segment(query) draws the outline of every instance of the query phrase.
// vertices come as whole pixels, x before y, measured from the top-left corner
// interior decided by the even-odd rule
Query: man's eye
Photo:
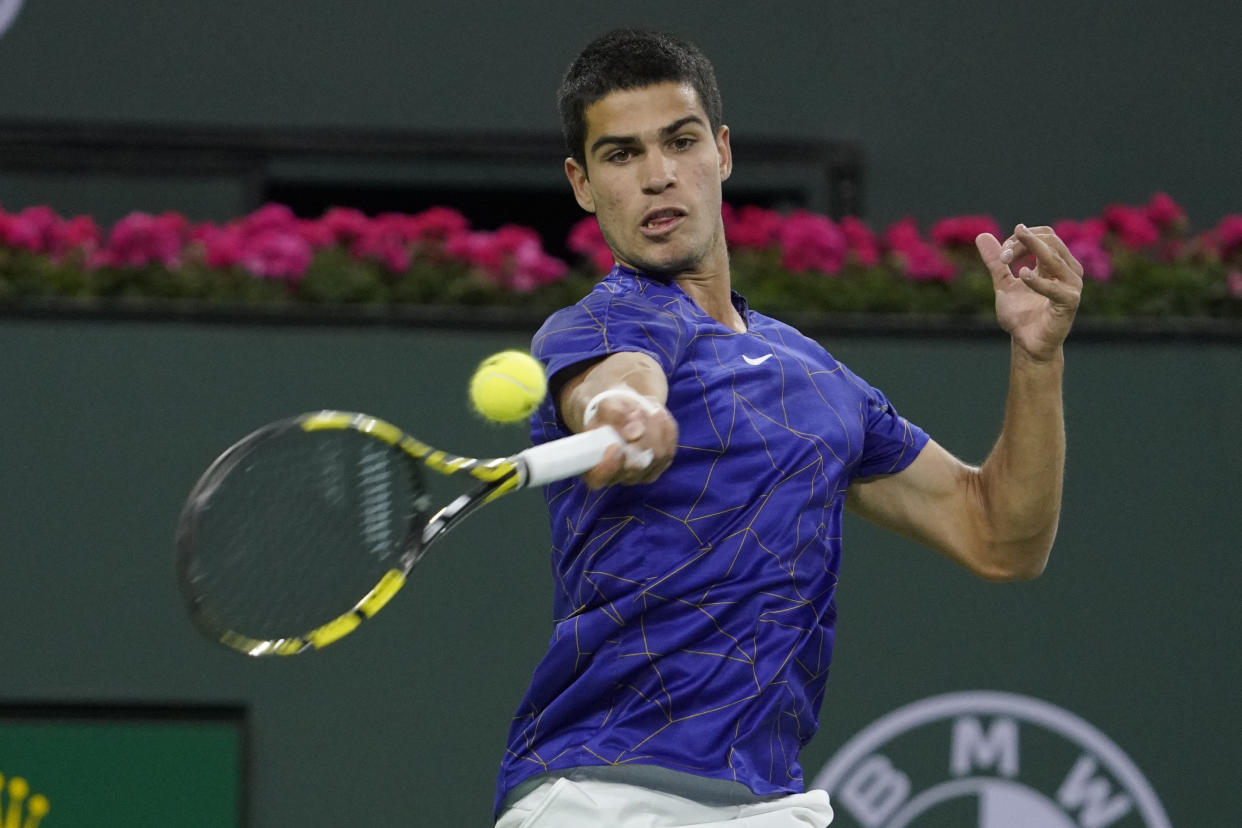
[[[689,149],[695,142],[695,138],[688,136],[681,136],[674,139],[671,145],[676,149],[682,151]]]
[[[607,156],[606,160],[612,163],[623,163],[629,160],[632,156],[632,152],[629,150],[617,150]]]

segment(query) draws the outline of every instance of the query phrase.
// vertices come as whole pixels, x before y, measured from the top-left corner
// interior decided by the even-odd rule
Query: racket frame
[[[206,636],[231,649],[250,656],[294,655],[325,647],[347,635],[390,603],[432,544],[480,507],[519,489],[541,485],[583,473],[598,463],[611,445],[624,446],[624,442],[611,426],[594,429],[527,449],[509,457],[482,459],[453,455],[422,442],[391,423],[364,413],[322,409],[273,422],[246,436],[222,453],[205,471],[192,490],[181,513],[176,534],[178,582],[192,620]],[[195,529],[198,516],[223,478],[265,441],[296,427],[305,431],[352,430],[399,450],[413,462],[416,475],[424,468],[446,476],[469,474],[479,483],[427,517],[430,499],[425,493],[412,504],[414,516],[395,564],[351,607],[334,618],[299,635],[270,639],[256,638],[232,629],[214,616],[194,584],[193,569]],[[649,462],[649,457],[639,456],[631,463]]]

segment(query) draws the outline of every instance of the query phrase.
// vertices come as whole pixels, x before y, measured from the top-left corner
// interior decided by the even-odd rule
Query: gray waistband
[[[772,796],[758,796],[743,784],[735,781],[718,779],[677,771],[654,765],[626,764],[624,765],[582,766],[539,774],[520,783],[507,793],[503,801],[501,810],[507,808],[546,781],[565,777],[575,781],[597,781],[627,784],[659,791],[688,799],[713,807],[750,804],[773,798]]]

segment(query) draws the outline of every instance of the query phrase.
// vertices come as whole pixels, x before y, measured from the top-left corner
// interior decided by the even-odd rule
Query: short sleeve
[[[616,292],[601,284],[581,301],[550,316],[532,340],[532,352],[545,366],[549,377],[555,378],[560,372],[577,364],[621,352],[637,352],[646,354],[660,364],[666,374],[671,374],[684,352],[687,336],[681,320],[677,315],[641,293]]]
[[[855,475],[861,477],[893,474],[906,468],[918,455],[930,439],[927,433],[901,416],[882,392],[860,381],[865,394],[862,413],[865,432],[863,450]]]

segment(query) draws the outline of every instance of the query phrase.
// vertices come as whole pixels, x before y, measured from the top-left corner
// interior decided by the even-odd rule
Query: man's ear
[[[731,174],[732,166],[732,160],[729,127],[722,125],[717,134],[716,139],[717,150],[720,157],[720,176],[722,181],[727,180]]]
[[[578,204],[586,211],[591,213],[595,213],[595,203],[585,167],[572,157],[567,157],[565,161],[564,168]]]

